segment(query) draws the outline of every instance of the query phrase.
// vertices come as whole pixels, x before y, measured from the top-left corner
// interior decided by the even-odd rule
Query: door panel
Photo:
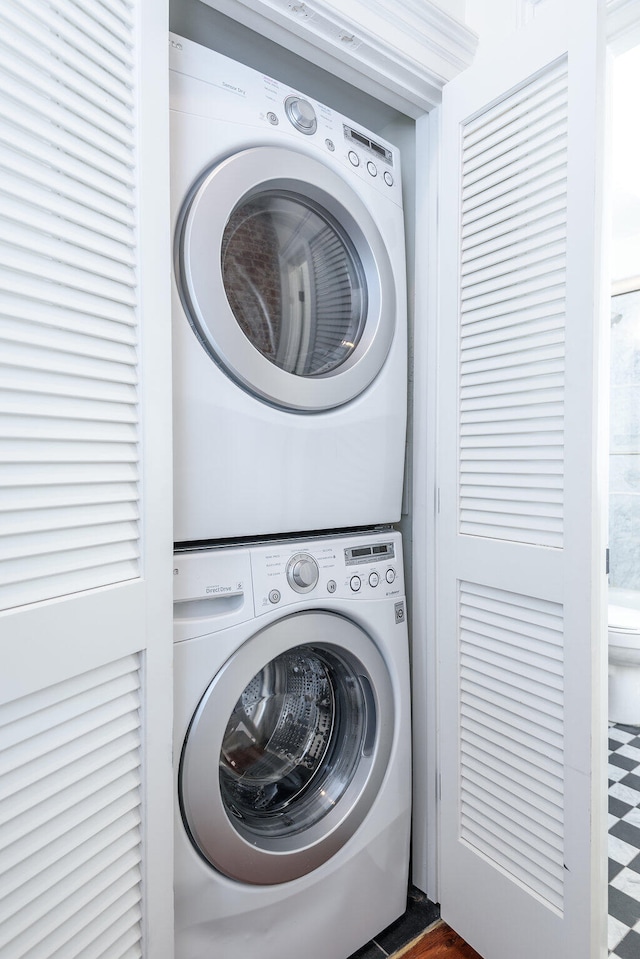
[[[606,674],[600,596],[604,583],[600,501],[596,485],[598,325],[595,306],[599,271],[597,179],[600,133],[596,91],[603,75],[596,2],[572,11],[551,4],[505,48],[479,57],[477,64],[445,89],[443,102],[442,281],[439,487],[441,494],[438,540],[440,556],[438,631],[441,703],[440,895],[443,917],[488,959],[508,959],[515,948],[523,959],[599,955],[607,899],[600,869],[599,804],[603,801],[606,719],[599,691]]]

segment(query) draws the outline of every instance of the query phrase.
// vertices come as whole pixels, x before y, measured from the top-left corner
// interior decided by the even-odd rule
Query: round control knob
[[[369,586],[376,588],[379,583],[379,575],[376,571],[372,571],[369,576]]]
[[[319,570],[318,565],[314,557],[307,553],[298,553],[291,557],[287,565],[287,578],[290,585],[296,592],[303,593],[309,592],[316,586],[319,576]]]
[[[352,591],[359,591],[361,587],[361,580],[359,576],[355,575],[350,578],[350,587]]]
[[[386,572],[386,579],[387,583],[391,584],[395,581],[396,575],[395,570],[391,568],[389,568]]]
[[[285,111],[288,118],[294,127],[306,135],[311,135],[317,130],[317,120],[314,108],[307,100],[294,96],[286,97],[285,104]]]

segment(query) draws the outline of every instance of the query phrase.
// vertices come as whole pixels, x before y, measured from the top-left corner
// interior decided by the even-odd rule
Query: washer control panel
[[[306,599],[340,598],[358,600],[387,599],[404,597],[404,581],[400,535],[394,531],[364,534],[358,537],[345,537],[300,541],[293,540],[261,545],[250,549],[255,611],[256,615]]]

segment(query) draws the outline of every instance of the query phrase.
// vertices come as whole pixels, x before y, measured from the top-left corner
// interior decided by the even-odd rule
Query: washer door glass
[[[375,800],[388,767],[394,730],[393,692],[388,669],[374,641],[358,626],[338,614],[311,611],[293,614],[261,630],[241,646],[210,682],[193,716],[183,748],[179,772],[179,797],[184,824],[195,849],[209,864],[227,876],[246,883],[269,884],[292,880],[312,871],[336,853],[361,824]]]
[[[339,801],[353,778],[362,752],[367,721],[371,722],[362,685],[352,666],[336,654],[323,649],[300,646],[271,660],[246,686],[235,706],[224,735],[220,760],[220,784],[224,805],[239,831],[247,836],[283,836],[298,833],[316,823]]]
[[[298,376],[313,376],[335,371],[356,349],[365,325],[367,299],[364,271],[356,249],[336,219],[301,196],[277,191],[265,191],[241,202],[233,212],[224,230],[221,257],[223,281],[228,302],[243,333],[261,354],[280,369]]]
[[[284,148],[260,147],[244,150],[205,170],[185,201],[177,223],[175,250],[176,279],[185,313],[200,342],[214,361],[243,388],[267,403],[294,412],[312,412],[337,407],[353,399],[369,386],[384,366],[396,327],[395,281],[385,243],[367,205],[338,173],[313,158]]]

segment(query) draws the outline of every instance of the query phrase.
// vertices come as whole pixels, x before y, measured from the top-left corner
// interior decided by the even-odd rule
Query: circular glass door
[[[312,158],[284,149],[265,147],[243,151],[212,167],[198,181],[184,205],[176,233],[176,274],[186,315],[205,350],[231,377],[250,392],[273,405],[302,413],[331,408],[352,400],[370,384],[384,364],[395,330],[395,286],[389,258],[379,231],[365,204],[336,173]]]
[[[186,827],[196,848],[210,864],[233,878],[252,883],[286,882],[316,868],[339,849],[362,821],[377,794],[389,757],[393,728],[391,687],[386,666],[370,638],[351,621],[330,613],[300,613],[264,629],[238,651],[213,680],[196,711],[185,742],[180,771],[181,806]],[[264,662],[264,648],[268,648],[271,656]]]
[[[238,204],[226,225],[222,240],[221,262],[223,282],[227,299],[236,321],[249,341],[263,356],[280,369],[298,376],[315,376],[336,371],[357,348],[366,322],[367,292],[364,272],[358,253],[338,221],[300,195],[275,191],[264,191]]]

